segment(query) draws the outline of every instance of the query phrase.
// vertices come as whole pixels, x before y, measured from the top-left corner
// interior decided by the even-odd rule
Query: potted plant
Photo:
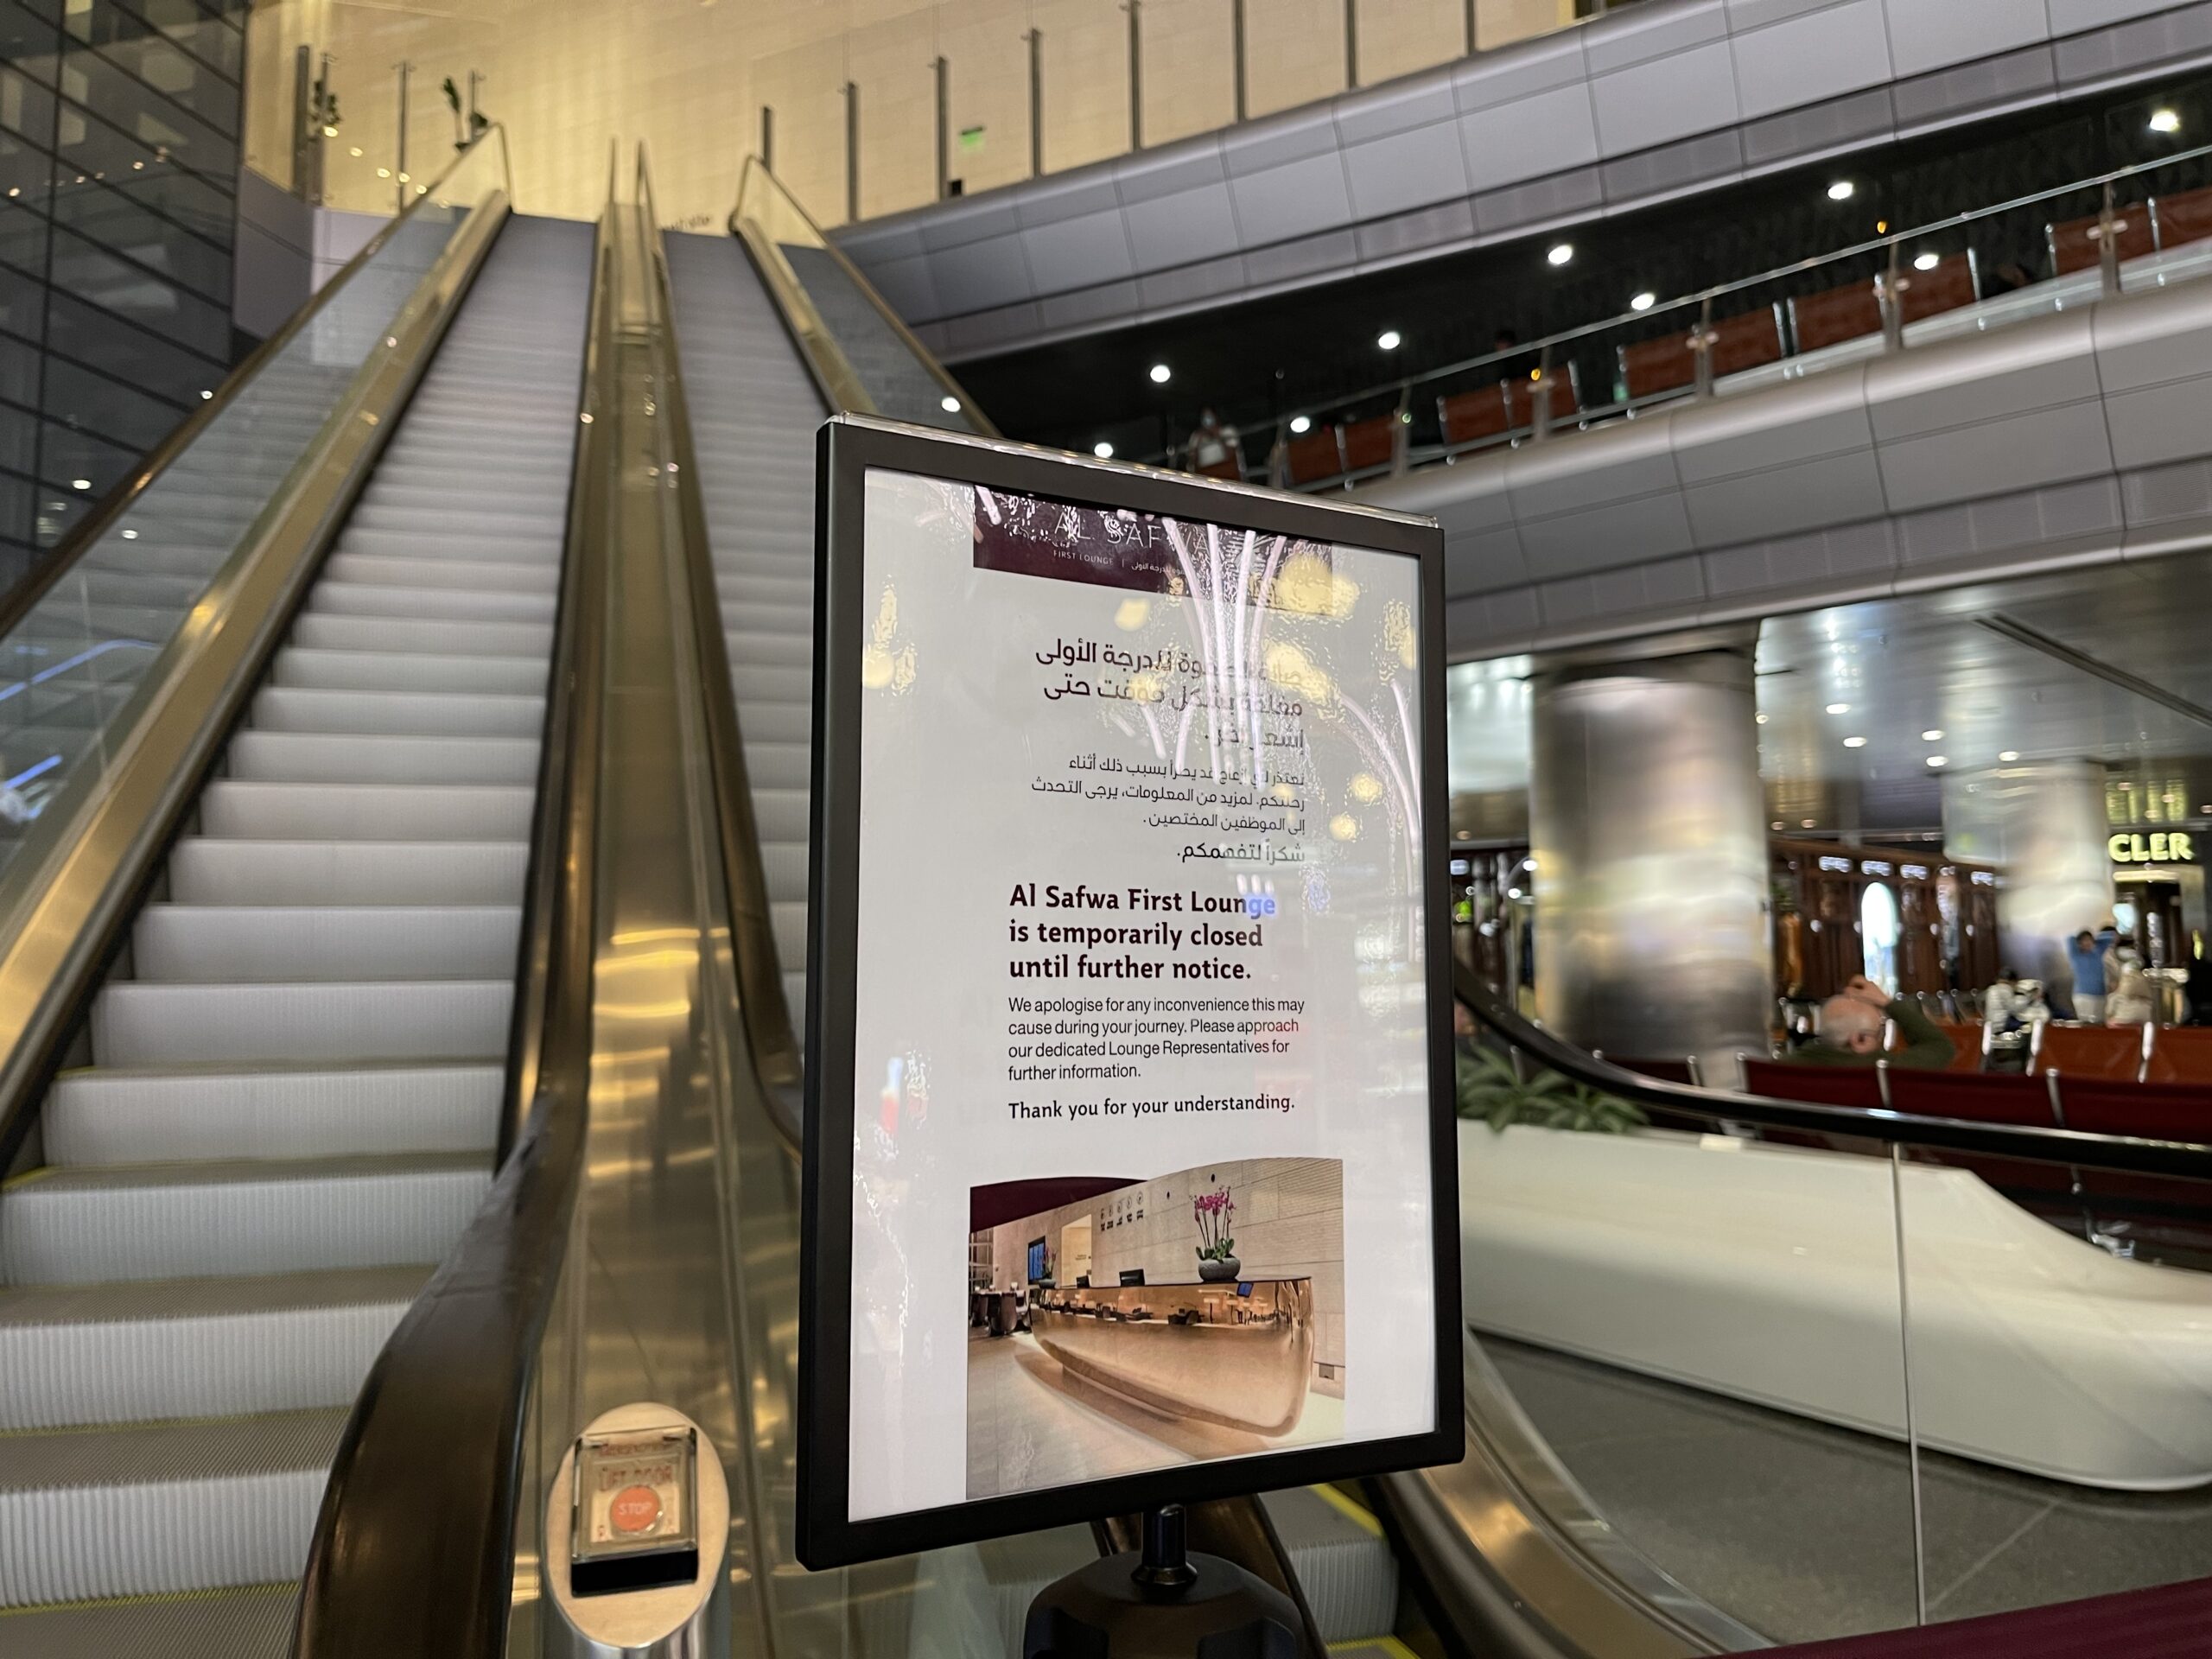
[[[1201,1241],[1196,1250],[1201,1281],[1207,1282],[1235,1281],[1239,1276],[1241,1264],[1233,1252],[1235,1241],[1230,1231],[1236,1205],[1225,1187],[1193,1197],[1192,1206]]]
[[[1636,1105],[1545,1069],[1524,1079],[1504,1054],[1488,1047],[1478,1047],[1456,1055],[1456,1103],[1459,1117],[1484,1122],[1496,1132],[1515,1123],[1590,1133],[1624,1133],[1645,1123],[1644,1115]]]

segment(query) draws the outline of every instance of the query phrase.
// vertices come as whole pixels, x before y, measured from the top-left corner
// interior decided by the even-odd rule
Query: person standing
[[[2105,1021],[2108,987],[2106,957],[2108,942],[2101,940],[2092,931],[2084,929],[2066,944],[2073,980],[2073,1003],[2075,1020],[2086,1024],[2101,1025]]]

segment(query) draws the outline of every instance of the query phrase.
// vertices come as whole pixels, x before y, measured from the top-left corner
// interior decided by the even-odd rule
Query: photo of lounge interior
[[[1146,1180],[1078,1176],[972,1188],[969,1249],[968,1497],[978,1498],[1338,1439],[1343,1434],[1344,1391],[1342,1163],[1332,1159],[1260,1159],[1185,1169]]]

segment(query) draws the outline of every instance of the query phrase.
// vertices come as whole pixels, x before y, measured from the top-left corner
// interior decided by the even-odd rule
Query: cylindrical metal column
[[[2113,912],[2113,890],[2103,766],[2088,759],[2014,764],[1974,773],[1947,774],[1943,784],[1942,810],[1945,850],[1952,855],[1998,866],[1999,953],[2003,965],[2044,981],[2063,998],[2071,991],[2071,972],[2063,942],[2081,931],[2099,929]]]
[[[1757,748],[1752,658],[1748,648],[1540,672],[1532,684],[1531,838],[1535,899],[1535,977],[1539,1017],[1570,1040],[1628,1058],[1698,1058],[1709,1082],[1732,1083],[1739,1053],[1765,1054],[1771,997],[1769,854]]]

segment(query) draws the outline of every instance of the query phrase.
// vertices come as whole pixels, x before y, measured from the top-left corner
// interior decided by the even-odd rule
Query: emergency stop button
[[[660,1496],[650,1486],[634,1484],[618,1491],[609,1503],[608,1517],[614,1533],[628,1536],[641,1536],[655,1530],[664,1511]]]

